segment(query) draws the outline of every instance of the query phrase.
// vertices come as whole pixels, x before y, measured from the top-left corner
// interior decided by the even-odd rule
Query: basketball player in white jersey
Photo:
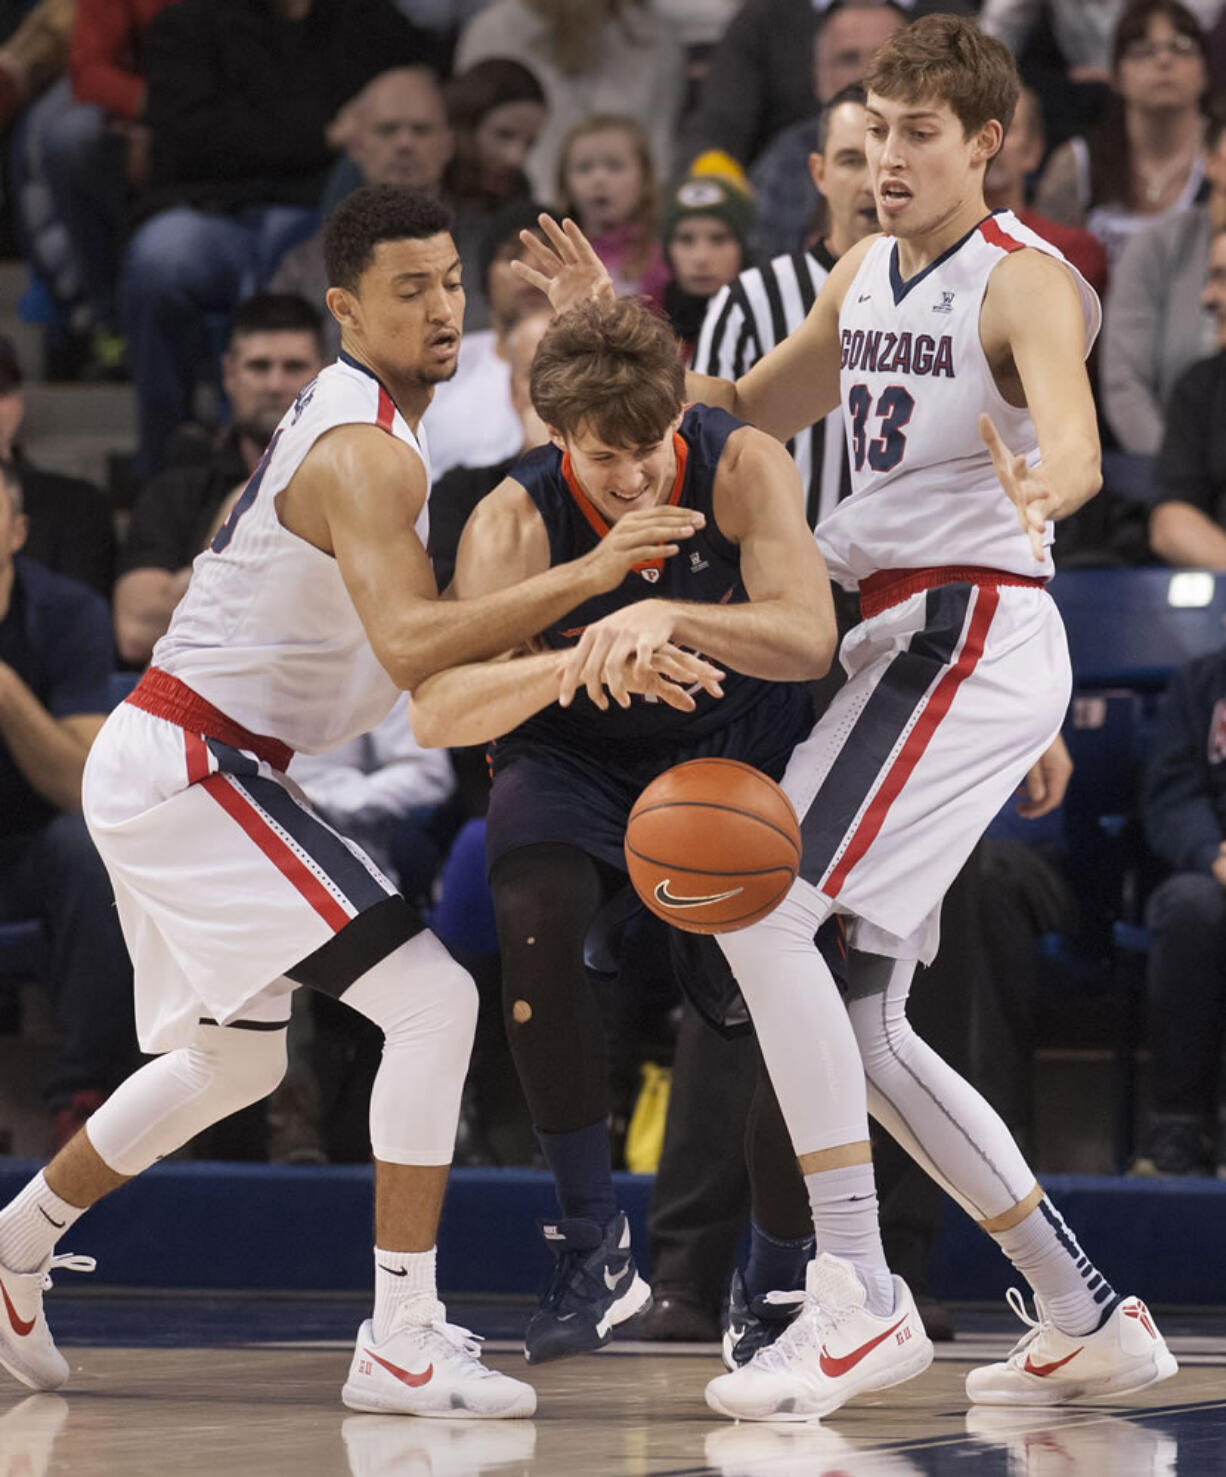
[[[352,1409],[462,1418],[530,1416],[535,1391],[482,1365],[472,1336],[447,1322],[435,1290],[435,1238],[476,1012],[474,985],[369,859],[318,817],[285,772],[293,751],[322,752],[378,725],[404,690],[446,665],[489,656],[526,640],[584,599],[617,587],[638,561],[673,554],[699,515],[670,507],[629,515],[591,555],[485,599],[440,604],[424,546],[429,462],[418,427],[436,384],[455,373],[465,298],[447,211],[419,192],[374,186],[353,194],[330,216],[325,233],[329,307],[341,326],[342,356],[302,390],[226,522],[195,563],[190,586],[135,693],[111,715],[90,753],[82,792],[86,822],[110,873],[135,972],[136,1011],[142,1048],[160,1056],[126,1081],[59,1155],[0,1214],[0,1364],[33,1390],[63,1385],[69,1369],[50,1337],[41,1302],[49,1268],[92,1269],[90,1259],[53,1256],[56,1240],[88,1207],[217,1120],[272,1092],[284,1072],[291,991],[306,984],[340,999],[381,1026],[386,1040],[369,1107],[376,1182],[375,1311],[361,1327],[343,1398]]]
[[[1084,364],[1101,317],[1095,295],[1061,256],[1009,213],[988,213],[981,184],[1012,115],[1019,84],[1011,55],[962,17],[931,15],[898,32],[878,53],[868,78],[867,153],[884,234],[867,238],[838,261],[804,325],[733,385],[692,375],[687,391],[785,439],[843,402],[855,489],[816,530],[833,578],[859,590],[864,618],[841,648],[849,680],[790,763],[783,784],[804,821],[803,875],[770,918],[720,941],[742,988],[807,1182],[819,1254],[809,1267],[802,1312],[779,1341],[707,1387],[711,1408],[737,1418],[789,1422],[828,1414],[860,1391],[887,1387],[922,1371],[933,1356],[908,1291],[882,1258],[866,1113],[870,1111],[996,1240],[1035,1293],[1033,1318],[1016,1292],[1010,1302],[1029,1329],[1006,1361],[970,1373],[968,1397],[987,1404],[1055,1404],[1130,1391],[1174,1374],[1177,1366],[1143,1302],[1119,1296],[1081,1250],[992,1108],[913,1034],[904,1010],[914,966],[936,952],[941,897],[989,821],[1023,779],[1041,802],[1072,681],[1063,627],[1043,584],[1051,575],[1051,524],[1087,502],[1101,483],[1094,408]],[[559,304],[604,286],[581,235],[570,223],[547,231],[525,272]],[[645,628],[589,626],[562,687],[599,686],[606,665],[671,639],[667,620]],[[849,918],[851,986],[845,1004],[812,941],[817,927],[834,911]]]

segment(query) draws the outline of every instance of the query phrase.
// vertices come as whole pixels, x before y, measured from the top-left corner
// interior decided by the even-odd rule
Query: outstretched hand
[[[614,297],[612,279],[579,226],[570,217],[559,223],[546,213],[537,218],[545,240],[530,230],[520,231],[520,238],[527,251],[526,259],[513,261],[510,265],[516,275],[545,294],[556,313],[562,313],[587,298]]]
[[[1014,454],[1005,444],[993,422],[987,414],[980,414],[978,421],[979,433],[989,451],[997,477],[1016,509],[1021,528],[1027,533],[1034,559],[1040,563],[1046,560],[1045,526],[1057,501],[1047,481],[1042,465],[1028,466],[1024,457]]]

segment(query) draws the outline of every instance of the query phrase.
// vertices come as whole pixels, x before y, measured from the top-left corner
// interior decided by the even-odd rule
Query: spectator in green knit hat
[[[663,309],[686,346],[686,363],[690,362],[708,301],[750,262],[750,244],[754,226],[753,199],[734,161],[706,154],[696,161],[689,175],[674,188],[665,205],[662,236],[671,278],[664,290]]]

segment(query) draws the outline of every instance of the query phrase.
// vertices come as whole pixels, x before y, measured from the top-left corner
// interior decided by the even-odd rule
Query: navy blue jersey
[[[739,549],[721,533],[714,514],[713,493],[716,471],[727,440],[743,423],[718,408],[696,405],[686,410],[675,438],[678,471],[667,502],[702,511],[707,522],[670,558],[635,567],[618,588],[582,603],[542,633],[541,640],[554,650],[575,645],[588,624],[642,599],[658,599],[716,604],[738,603],[749,599],[741,578]],[[500,740],[494,751],[494,767],[521,739],[622,754],[687,745],[728,725],[751,710],[768,710],[783,729],[811,709],[805,686],[764,681],[728,670],[722,700],[698,691],[695,712],[682,713],[665,704],[634,696],[628,710],[611,703],[607,711],[598,710],[581,690],[568,710],[553,704]],[[610,529],[606,519],[583,493],[565,455],[551,444],[528,453],[507,474],[523,486],[540,511],[549,535],[551,566],[568,562],[590,552]]]

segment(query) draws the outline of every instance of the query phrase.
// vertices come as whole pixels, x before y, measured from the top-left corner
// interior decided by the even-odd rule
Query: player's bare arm
[[[651,600],[637,602],[590,626],[571,655],[563,681],[561,700],[565,705],[581,685],[596,702],[603,686],[624,706],[623,672],[648,665],[652,654],[667,643],[698,650],[722,666],[766,680],[803,681],[820,677],[828,671],[837,643],[834,612],[825,564],[804,519],[802,492],[794,463],[779,442],[750,426],[730,435],[716,473],[713,492],[717,523],[724,534],[739,546],[741,575],[750,601],[731,605]]]
[[[519,646],[583,600],[617,586],[635,562],[672,553],[697,525],[693,514],[676,508],[637,529],[638,536],[515,585],[469,601],[438,601],[432,567],[414,527],[428,492],[424,467],[410,448],[376,427],[351,424],[321,436],[277,501],[278,515],[286,528],[334,557],[376,656],[398,686],[408,690],[444,667],[488,658]]]
[[[468,745],[496,739],[557,700],[568,651],[526,652],[507,653],[508,660],[465,664],[429,676],[412,694],[414,736],[426,747]],[[509,478],[478,504],[462,532],[451,593],[462,601],[476,600],[539,575],[550,567],[549,537],[539,511],[519,482]],[[625,673],[628,690],[655,697],[682,711],[692,711],[695,705],[685,686],[697,682],[718,697],[721,672],[702,660],[665,645],[643,673]],[[609,541],[632,552],[643,547],[644,531],[659,521],[651,516],[666,509],[646,509],[621,518],[589,558],[600,555]]]
[[[1037,558],[1043,558],[1043,526],[1047,520],[1067,517],[1094,496],[1101,484],[1100,448],[1094,403],[1084,360],[1085,336],[1080,303],[1069,271],[1059,262],[1039,251],[1023,250],[1009,254],[993,271],[979,320],[983,346],[1003,396],[1013,404],[1027,404],[1036,429],[1042,459],[1030,469],[1006,447],[988,416],[981,417],[980,428],[1003,486],[1018,509],[1020,525],[1028,532]],[[1042,301],[1043,313],[1036,313],[1033,304]]]
[[[872,235],[849,250],[834,266],[803,323],[734,383],[686,371],[686,393],[689,400],[716,405],[783,442],[815,423],[839,406],[841,350],[839,334],[839,316],[843,299],[869,247],[878,238]]]

